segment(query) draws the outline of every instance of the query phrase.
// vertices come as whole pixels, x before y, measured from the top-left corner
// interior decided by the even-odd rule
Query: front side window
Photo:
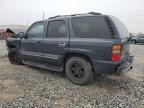
[[[75,37],[84,38],[104,38],[108,39],[111,38],[111,34],[106,23],[105,19],[103,17],[97,16],[91,16],[89,17],[80,17],[72,18],[71,23],[72,21],[72,26],[74,34]]]
[[[67,31],[65,22],[61,20],[57,21],[53,21],[49,22],[48,27],[48,36],[46,37],[57,38],[67,37]]]
[[[36,23],[34,24],[33,24],[27,32],[28,38],[43,38],[44,34],[44,23]]]

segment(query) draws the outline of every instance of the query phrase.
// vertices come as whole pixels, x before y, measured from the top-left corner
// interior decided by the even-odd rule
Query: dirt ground
[[[0,108],[17,108],[15,107],[24,108],[30,108],[34,107],[39,108],[92,108],[144,108],[144,45],[131,45],[131,52],[135,57],[133,70],[132,70],[124,75],[118,76],[112,76],[108,75],[96,77],[92,83],[85,86],[81,86],[75,85],[68,81],[67,78],[59,73],[53,72],[46,70],[36,68],[24,65],[13,65],[9,63],[7,56],[7,52],[4,41],[0,41]]]

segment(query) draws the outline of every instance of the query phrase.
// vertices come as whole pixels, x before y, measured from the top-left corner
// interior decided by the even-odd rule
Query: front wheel
[[[80,85],[84,85],[91,81],[92,81],[93,77],[93,74],[92,67],[89,61],[85,60],[84,58],[78,57],[71,57],[71,59],[70,57],[66,63],[65,68],[66,74],[69,80],[76,84]]]
[[[8,57],[11,64],[15,64],[18,65],[22,64],[22,59],[21,59],[19,50],[15,48],[13,48],[9,50]]]

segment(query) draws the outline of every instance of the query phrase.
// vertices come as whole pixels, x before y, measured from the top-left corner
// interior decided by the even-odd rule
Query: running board
[[[48,66],[41,64],[36,63],[27,61],[23,61],[24,64],[32,66],[37,67],[44,69],[49,70],[60,72],[64,71],[63,70],[63,68],[62,67]]]

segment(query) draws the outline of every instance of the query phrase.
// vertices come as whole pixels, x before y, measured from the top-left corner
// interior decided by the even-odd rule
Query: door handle
[[[64,42],[59,42],[59,46],[61,47],[65,47],[66,43]]]
[[[40,41],[36,42],[31,42],[32,44],[41,43]]]

